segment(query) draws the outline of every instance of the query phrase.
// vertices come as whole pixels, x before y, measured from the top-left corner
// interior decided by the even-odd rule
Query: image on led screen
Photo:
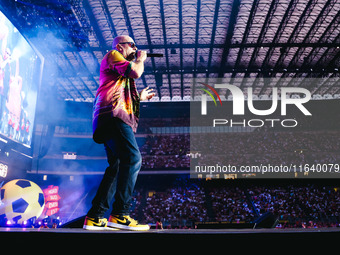
[[[0,124],[0,134],[15,141],[30,147],[32,135],[37,96],[38,84],[35,80],[36,75],[34,75],[36,64],[38,57],[35,52],[24,37],[20,33],[6,17],[3,13],[0,12],[0,64],[1,68],[0,73],[0,111],[1,115]]]

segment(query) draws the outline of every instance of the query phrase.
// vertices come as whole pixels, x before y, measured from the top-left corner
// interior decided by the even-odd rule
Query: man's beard
[[[134,59],[135,57],[135,53],[130,53],[132,54],[128,55],[126,59],[129,61],[135,60]]]

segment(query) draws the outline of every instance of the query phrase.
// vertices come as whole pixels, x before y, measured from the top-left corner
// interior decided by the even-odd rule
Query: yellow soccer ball
[[[5,214],[8,220],[13,223],[21,224],[25,221],[30,220],[34,218],[39,218],[44,209],[45,201],[43,192],[39,186],[31,181],[23,179],[17,179],[11,181],[7,183],[1,188],[0,192],[1,196],[0,215],[1,216]]]

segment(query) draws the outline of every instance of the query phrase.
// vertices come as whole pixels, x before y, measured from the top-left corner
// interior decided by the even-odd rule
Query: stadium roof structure
[[[135,41],[138,48],[153,53],[164,53],[164,58],[149,58],[145,63],[145,74],[136,82],[139,90],[147,86],[155,89],[156,93],[155,101],[185,101],[190,100],[192,78],[209,78],[218,77],[227,79],[241,79],[240,86],[244,89],[249,86],[254,86],[254,92],[259,98],[269,94],[268,83],[248,83],[246,78],[310,78],[323,78],[321,83],[310,85],[309,89],[314,98],[339,98],[340,90],[339,78],[340,48],[340,0],[170,0],[22,0],[10,1],[1,0],[3,10],[11,13],[23,33],[29,30],[28,38],[39,35],[43,29],[45,33],[44,40],[55,38],[52,50],[46,53],[56,70],[53,79],[61,99],[79,101],[92,101],[99,85],[99,68],[102,58],[111,48],[112,39],[118,35],[130,35]]]

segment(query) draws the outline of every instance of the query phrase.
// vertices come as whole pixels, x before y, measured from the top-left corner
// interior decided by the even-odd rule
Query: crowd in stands
[[[145,207],[142,209],[143,215],[143,220],[148,223],[162,222],[164,226],[171,224],[178,226],[186,226],[195,221],[207,221],[208,219],[207,209],[205,205],[206,197],[205,199],[205,194],[201,187],[194,185],[190,185],[188,186],[179,186],[171,188],[163,192],[152,192],[148,194]]]
[[[140,148],[142,156],[144,169],[188,169],[190,165],[190,158],[186,155],[190,149],[190,137],[187,133],[183,135],[173,135],[155,136],[151,136],[147,137],[145,144]]]
[[[164,228],[193,227],[195,223],[205,221],[237,223],[249,223],[265,213],[270,212],[279,217],[280,224],[276,227],[284,228],[295,227],[303,228],[328,227],[340,227],[340,189],[333,186],[323,186],[311,184],[277,185],[250,185],[242,186],[225,184],[224,186],[205,185],[197,183],[172,186],[164,191],[150,191],[142,193],[138,192],[133,204],[137,202],[138,206],[133,207],[134,211],[133,215],[146,223],[153,225],[161,222]],[[144,195],[144,202],[139,202],[143,200]]]
[[[222,188],[212,188],[209,194],[211,198],[212,206],[212,210],[216,221],[231,222],[240,222],[238,221],[248,222],[255,217],[251,209],[248,205],[248,202],[245,194],[243,190],[238,187],[224,187]]]
[[[190,149],[190,135],[188,134],[182,134],[180,135],[174,135],[152,136],[148,136],[144,145],[140,148],[142,155],[176,155],[180,156],[182,155],[186,155],[187,153]]]
[[[339,151],[340,147],[340,131],[331,131],[329,132],[274,132],[252,133],[246,133],[206,134],[193,135],[190,137],[191,141],[191,149],[195,150],[195,149],[207,152],[216,152],[225,151],[231,154],[271,154],[293,152],[297,150],[305,150],[311,152],[325,152],[323,151],[332,152]]]
[[[330,222],[339,219],[340,213],[340,193],[337,189],[325,187],[318,187],[310,185],[306,186],[294,186],[290,185],[286,187],[280,186],[276,187],[256,186],[252,187],[249,192],[256,208],[260,214],[267,212],[271,212],[276,215],[279,215],[281,220],[289,221],[293,219],[302,219],[305,221],[319,221]]]
[[[146,155],[148,156],[143,156],[142,161],[142,168],[145,169],[155,169],[159,170],[170,169],[175,169],[179,170],[188,169],[190,165],[190,159],[189,157],[185,155],[179,156],[180,155],[159,156],[152,156]]]
[[[148,136],[145,143],[140,149],[143,156],[143,169],[185,169],[190,167],[190,158],[187,154],[191,151],[199,151],[201,155],[198,161],[205,165],[229,165],[238,166],[264,164],[281,165],[288,165],[292,164],[296,165],[308,163],[310,164],[319,163],[338,163],[340,160],[340,131],[325,131],[321,132],[277,132],[233,133],[196,134],[168,135]]]

